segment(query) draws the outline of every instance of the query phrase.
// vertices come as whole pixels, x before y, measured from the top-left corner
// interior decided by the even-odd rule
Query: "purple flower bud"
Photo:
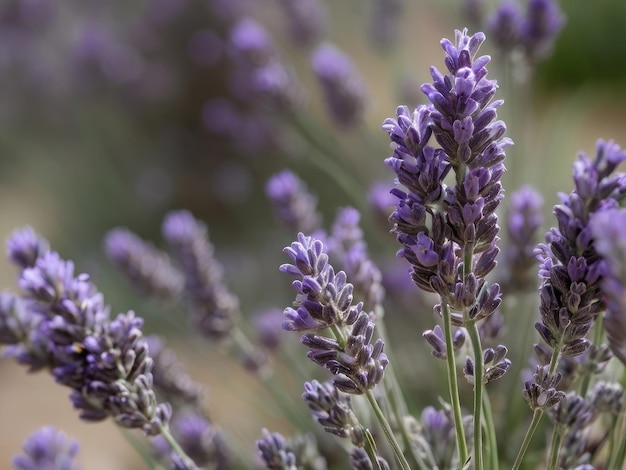
[[[26,227],[22,229],[14,231],[7,242],[7,255],[10,261],[22,269],[34,266],[37,259],[49,249],[49,243],[43,238],[38,236],[31,227]]]

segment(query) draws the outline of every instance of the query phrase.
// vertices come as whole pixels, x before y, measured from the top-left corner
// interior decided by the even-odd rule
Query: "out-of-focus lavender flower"
[[[546,243],[538,246],[537,253],[540,262],[539,275],[542,281],[540,301],[541,320],[535,326],[542,338],[557,355],[579,355],[589,348],[590,342],[586,337],[597,315],[604,307],[600,285],[607,270],[605,262],[599,257],[596,248],[590,219],[592,215],[616,207],[618,201],[626,195],[626,174],[611,175],[619,164],[626,159],[626,154],[613,142],[598,141],[596,155],[593,161],[582,153],[574,166],[574,176],[575,190],[568,195],[561,194],[561,204],[553,208],[559,225],[546,233]]]
[[[359,123],[363,115],[366,101],[366,90],[364,81],[350,58],[330,43],[323,43],[314,50],[311,59],[311,65],[321,87],[329,114],[334,123],[345,129],[353,127]]]
[[[525,186],[511,194],[510,203],[506,217],[507,244],[504,249],[504,262],[498,279],[504,293],[537,289],[536,273],[533,269],[536,265],[536,258],[534,254],[534,248],[538,242],[537,236],[544,219],[542,213],[543,197],[529,186]]]
[[[111,262],[124,273],[138,290],[146,295],[166,299],[176,298],[182,291],[184,284],[184,278],[181,272],[172,264],[168,255],[142,239],[128,229],[122,227],[113,229],[106,234],[104,242],[105,253]]]
[[[539,60],[547,56],[551,51],[557,36],[565,24],[565,20],[563,14],[559,8],[557,0],[529,0],[527,7],[527,11],[526,18],[522,27],[522,41],[527,59],[531,63],[535,63]]]
[[[296,233],[301,232],[311,234],[320,228],[321,222],[321,216],[317,210],[317,197],[310,192],[304,182],[290,170],[285,169],[271,176],[266,183],[265,192],[271,204],[275,217],[290,230]]]
[[[421,435],[425,442],[438,469],[454,468],[457,465],[454,423],[450,410],[437,410],[431,406],[427,406],[422,412],[420,421],[421,425]],[[468,422],[463,424],[466,429],[466,436],[470,438],[472,429]]]
[[[193,460],[195,464],[204,468],[216,470],[223,470],[229,467],[229,456],[224,438],[220,430],[211,424],[207,418],[196,411],[187,410],[174,415],[171,424],[172,434],[187,456]],[[188,468],[176,453],[172,449],[169,443],[161,436],[157,436],[152,441],[154,448],[163,461],[168,463],[172,470],[184,470]]]
[[[266,30],[256,21],[249,17],[241,19],[231,30],[230,35],[231,54],[237,59],[242,57],[248,60],[251,64],[258,65],[263,65],[270,61],[276,52],[271,38]]]
[[[399,182],[409,191],[395,189],[391,191],[398,200],[396,209],[391,217],[398,240],[405,247],[397,253],[408,260],[412,267],[412,278],[419,287],[429,292],[435,292],[456,312],[468,311],[466,319],[453,313],[453,322],[461,326],[467,318],[477,320],[488,317],[500,304],[500,289],[496,283],[486,288],[485,277],[495,266],[499,228],[495,211],[503,197],[500,179],[504,171],[505,148],[512,142],[503,136],[506,129],[503,121],[496,121],[496,109],[502,102],[492,100],[497,88],[495,81],[486,79],[489,56],[475,57],[478,49],[485,38],[481,32],[470,37],[465,30],[456,32],[456,45],[445,39],[441,43],[446,53],[445,64],[450,74],[444,75],[432,66],[433,84],[422,84],[422,90],[432,104],[419,106],[411,116],[407,107],[398,107],[396,119],[387,119],[382,126],[395,145],[394,154],[384,161],[396,174]],[[443,180],[451,169],[455,174],[455,186],[447,186]],[[442,148],[434,148],[428,144],[432,134]],[[471,260],[469,269],[460,267]],[[464,271],[469,273],[464,277],[460,274]]]
[[[485,14],[484,8],[485,10],[484,0],[463,0],[462,5],[462,10],[464,15],[468,20],[471,27],[477,28],[482,25]]]
[[[187,47],[187,51],[189,56],[193,62],[202,67],[211,67],[215,65],[222,55],[224,46],[220,37],[215,31],[208,29],[197,31],[190,37]]]
[[[391,214],[396,203],[396,199],[390,193],[390,191],[393,186],[393,182],[386,182],[380,181],[373,184],[370,188],[368,194],[368,204],[373,214],[376,224],[386,231],[388,231],[388,221]]]
[[[16,470],[78,470],[81,468],[75,461],[79,448],[78,443],[68,438],[66,434],[51,426],[47,426],[39,429],[28,438],[24,443],[23,448],[24,454],[14,457],[13,462],[13,468]]]
[[[198,411],[203,409],[204,395],[202,387],[194,381],[187,373],[183,365],[176,356],[173,350],[166,347],[162,338],[156,335],[146,336],[146,341],[150,355],[153,360],[153,384],[158,396],[172,405],[175,411],[181,408],[190,408]]]
[[[261,344],[270,351],[276,350],[280,345],[284,339],[282,335],[286,333],[281,328],[284,318],[283,312],[278,308],[272,308],[255,313],[252,318],[252,322],[254,326]]]
[[[589,223],[595,242],[594,247],[598,254],[603,258],[605,266],[603,272],[604,276],[601,282],[601,288],[606,304],[606,312],[603,320],[608,342],[612,352],[622,363],[626,365],[626,240],[624,235],[626,228],[626,209],[613,209],[599,212],[593,215]]]
[[[326,29],[327,15],[325,7],[320,0],[279,0],[279,4],[285,16],[288,33],[294,44],[301,46],[308,46],[314,43],[322,37]]]
[[[142,319],[135,316],[134,312],[122,313],[113,319],[109,319],[109,309],[104,303],[103,296],[90,281],[87,274],[75,276],[73,262],[62,260],[56,252],[45,252],[33,265],[22,270],[18,283],[26,300],[21,304],[4,300],[0,314],[11,316],[0,323],[11,326],[12,320],[31,329],[21,336],[16,335],[11,339],[18,340],[7,352],[35,369],[47,366],[58,383],[73,388],[70,398],[75,407],[81,411],[81,419],[97,421],[111,416],[121,427],[142,428],[146,434],[157,435],[167,424],[171,410],[168,404],[158,404],[152,385],[152,361],[141,333]]]
[[[501,2],[493,13],[486,21],[485,28],[490,38],[494,43],[503,53],[508,54],[520,47],[521,43],[525,18],[517,2],[514,2],[505,0]]]
[[[497,7],[490,17],[486,18],[485,27],[489,36],[503,53],[508,55],[513,53],[524,58],[526,64],[532,66],[549,55],[552,50],[555,41],[565,22],[564,16],[558,6],[557,2],[553,0],[529,0],[524,13],[517,2],[504,0]]]
[[[234,77],[231,81],[232,91],[240,98],[247,100],[258,98],[270,104],[276,109],[285,110],[295,106],[298,99],[298,87],[291,72],[282,62],[268,32],[261,24],[250,18],[242,18],[232,29],[230,35],[230,56],[232,60]]]
[[[607,382],[600,379],[594,386],[589,395],[589,401],[596,412],[603,412],[611,414],[615,416],[621,412],[624,406],[624,389],[618,382]]]
[[[38,258],[49,249],[49,244],[47,240],[37,235],[31,227],[24,227],[26,228],[16,230],[7,242],[7,255],[10,261],[23,269],[33,266]]]
[[[324,458],[320,453],[313,434],[297,435],[288,440],[279,433],[270,433],[267,429],[263,429],[263,438],[257,441],[257,448],[265,466],[269,470],[297,470],[301,469],[312,470],[327,470],[327,464]]]
[[[369,315],[362,311],[362,303],[352,305],[352,297],[353,285],[347,282],[346,274],[342,271],[336,274],[330,264],[322,242],[299,233],[298,241],[283,250],[291,259],[294,264],[283,264],[279,269],[297,279],[292,284],[297,293],[294,308],[288,307],[284,313],[287,318],[282,327],[287,330],[313,332],[332,327],[335,334],[335,339],[307,332],[300,341],[311,350],[306,356],[316,363],[328,369],[335,376],[335,387],[346,393],[360,394],[374,387],[382,379],[388,360],[383,352],[384,342],[378,338],[373,345],[374,323],[369,320]]]
[[[182,210],[170,212],[164,219],[162,226],[162,231],[164,236],[182,267],[185,277],[185,292],[192,315],[192,321],[202,334],[214,339],[223,339],[229,336],[233,328],[235,319],[239,316],[239,309],[238,300],[227,288],[223,279],[223,267],[214,256],[214,246],[209,242],[207,227],[202,223],[194,218],[190,211]]]
[[[381,308],[385,293],[382,284],[382,275],[380,269],[369,257],[367,251],[367,245],[363,237],[363,232],[359,224],[361,216],[360,212],[352,207],[346,207],[338,210],[327,243],[329,253],[339,260],[346,274],[351,280],[360,298],[362,297],[365,309],[375,311]]]
[[[373,44],[383,50],[387,50],[394,46],[400,34],[401,26],[401,21],[405,6],[405,0],[375,0],[369,22],[369,38]]]

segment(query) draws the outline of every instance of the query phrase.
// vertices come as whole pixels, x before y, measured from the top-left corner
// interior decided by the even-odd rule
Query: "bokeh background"
[[[185,332],[184,315],[170,305],[141,298],[105,258],[102,248],[103,235],[114,226],[125,226],[161,247],[160,224],[167,211],[186,207],[207,224],[231,290],[238,295],[246,317],[268,308],[290,305],[289,281],[278,272],[282,248],[296,236],[277,224],[263,190],[268,177],[286,167],[296,172],[319,198],[319,209],[328,227],[338,207],[353,205],[361,210],[372,257],[391,269],[402,263],[394,257],[396,242],[368,209],[368,189],[375,183],[392,184],[392,175],[382,162],[389,153],[387,137],[379,126],[401,103],[414,107],[423,101],[418,87],[429,78],[428,66],[443,68],[439,39],[465,26],[476,29],[465,15],[462,0],[325,0],[325,27],[312,44],[299,45],[289,33],[287,19],[280,0],[129,0],[121,3],[89,0],[0,0],[0,238],[6,239],[14,228],[31,224],[63,257],[75,260],[78,271],[89,272],[114,312],[133,309],[146,319],[146,332],[165,334],[193,377],[207,386],[210,415],[242,452],[254,453],[254,442],[263,426],[288,433],[291,428],[254,379],[235,360]],[[571,190],[571,164],[580,150],[592,154],[597,138],[613,138],[622,146],[626,116],[626,42],[622,38],[626,23],[626,3],[613,0],[597,0],[591,9],[586,2],[560,2],[567,20],[551,55],[523,80],[507,74],[496,46],[487,40],[482,51],[494,56],[489,76],[498,79],[505,104],[500,110],[517,145],[509,152],[505,188],[511,191],[526,181],[544,194],[548,228],[550,208],[557,200],[557,192]],[[10,468],[10,459],[30,433],[42,425],[53,424],[81,441],[81,461],[88,469],[143,468],[130,445],[112,423],[81,423],[62,389],[46,373],[31,375],[8,359],[0,363],[0,469]],[[246,99],[233,91],[234,66],[227,41],[232,27],[244,17],[253,17],[268,29],[281,56],[300,84],[300,103],[290,114]],[[367,103],[359,125],[349,128],[338,126],[325,112],[323,98],[309,64],[310,53],[319,41],[330,41],[351,57],[367,86]],[[410,301],[392,303],[387,315],[395,363],[408,384],[407,391],[416,407],[428,402],[443,379],[416,382],[414,378],[434,365],[420,333],[433,325],[430,310],[414,312]],[[325,162],[330,158],[352,174],[360,192],[347,191]],[[0,286],[15,291],[15,272],[8,262],[0,262]],[[400,12],[381,30],[376,3],[386,3]],[[293,125],[295,115],[332,156],[322,152]],[[290,375],[279,363],[277,375]],[[487,13],[496,5],[486,1],[484,7]],[[295,400],[302,391],[292,383]]]

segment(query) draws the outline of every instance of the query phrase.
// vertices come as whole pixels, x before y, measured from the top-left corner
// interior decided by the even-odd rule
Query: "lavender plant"
[[[93,281],[102,273],[92,260],[93,277],[79,273],[30,227],[15,231],[7,241],[7,259],[18,269],[17,291],[0,293],[0,341],[4,355],[34,372],[46,370],[70,391],[70,400],[84,421],[112,420],[122,428],[142,429],[144,436],[128,436],[150,467],[177,469],[421,469],[620,469],[626,462],[623,368],[626,364],[624,201],[626,174],[618,172],[626,154],[615,142],[599,140],[593,158],[582,154],[574,164],[572,191],[560,194],[543,244],[535,239],[545,223],[541,206],[552,197],[526,185],[514,190],[504,208],[505,155],[513,143],[497,113],[512,106],[500,99],[490,57],[478,53],[486,40],[501,52],[496,64],[514,75],[502,77],[509,88],[522,78],[529,84],[536,65],[547,57],[565,20],[555,2],[544,0],[501,4],[489,16],[482,1],[464,1],[468,18],[486,33],[456,30],[454,40],[442,39],[445,68],[432,67],[415,109],[402,105],[382,125],[392,150],[385,150],[367,128],[378,88],[357,58],[345,54],[340,35],[328,36],[335,6],[311,0],[268,2],[211,0],[208,5],[152,0],[131,14],[128,24],[87,21],[117,8],[85,2],[76,14],[72,41],[53,35],[61,52],[71,43],[70,78],[51,87],[75,89],[81,99],[99,93],[126,103],[129,115],[157,135],[161,146],[210,155],[205,166],[188,162],[187,174],[174,165],[160,172],[178,185],[173,197],[150,207],[161,217],[162,245],[135,235],[135,221],[105,233],[104,253],[135,290],[146,322],[131,310],[114,317]],[[13,39],[31,30],[21,50],[36,50],[36,40],[67,19],[65,9],[40,0],[21,0],[0,8],[0,37]],[[76,469],[77,444],[52,427],[44,427],[27,440],[13,467]],[[374,2],[365,33],[387,55],[394,53],[409,3],[396,0]],[[267,420],[250,438],[228,419],[233,404],[211,398],[194,374],[211,368],[232,400],[245,396]],[[202,204],[186,196],[187,181],[200,181],[223,202],[206,221]],[[281,296],[282,279],[264,255],[278,251],[277,236],[289,239],[279,271],[291,277],[291,301]],[[234,201],[263,190],[254,178],[262,179],[269,208],[248,210]],[[391,170],[392,183],[367,170],[368,155]],[[272,212],[284,232],[267,237],[261,226]],[[506,165],[516,173],[528,149],[522,144]],[[173,350],[183,348],[199,362],[187,370]],[[371,229],[383,225],[401,245],[394,260],[390,238]],[[286,38],[276,35],[272,12],[281,13]],[[232,144],[233,154],[213,146],[217,134]],[[228,239],[257,241],[227,253]],[[220,232],[227,220],[239,221],[237,231]],[[233,384],[231,376],[247,373],[246,385]],[[37,78],[29,62],[18,73]],[[160,323],[173,328],[144,337]],[[330,119],[316,116],[318,100]],[[2,56],[13,65],[19,57],[13,52]],[[195,209],[165,212],[176,204]],[[257,426],[247,409],[242,420]],[[329,221],[328,201],[338,208]],[[113,161],[108,171],[116,173],[120,162]],[[316,80],[320,93],[306,90]],[[206,84],[220,81],[219,93]]]

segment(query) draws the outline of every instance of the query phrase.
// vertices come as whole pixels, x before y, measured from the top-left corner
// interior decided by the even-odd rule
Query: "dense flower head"
[[[455,311],[470,310],[469,319],[479,319],[488,317],[500,303],[499,285],[495,284],[485,289],[485,277],[495,266],[499,226],[495,212],[503,197],[500,179],[504,171],[504,149],[512,142],[503,136],[506,129],[504,123],[496,120],[496,109],[502,102],[493,100],[497,87],[495,81],[486,79],[489,56],[475,57],[485,37],[481,32],[470,36],[465,30],[456,32],[456,44],[444,39],[441,43],[446,54],[445,63],[449,74],[443,74],[434,67],[430,68],[433,82],[421,86],[431,104],[419,106],[412,115],[406,107],[398,107],[395,119],[388,119],[382,124],[393,144],[393,155],[384,161],[397,174],[397,182],[407,190],[396,188],[391,191],[398,201],[396,211],[390,216],[398,241],[404,246],[397,255],[407,259],[412,267],[412,279],[423,290],[437,293]],[[455,177],[455,185],[447,185],[444,181],[451,169]],[[440,148],[429,145],[433,135]],[[464,318],[455,318],[455,322],[462,326]],[[471,266],[464,265],[471,260]]]
[[[524,16],[517,2],[509,1],[501,1],[493,13],[486,21],[486,30],[490,38],[503,52],[508,53],[519,47],[522,35],[522,27],[524,23]]]
[[[106,234],[104,242],[105,253],[112,263],[126,274],[136,288],[145,294],[163,298],[174,298],[181,293],[185,281],[181,272],[172,264],[168,255],[145,241],[129,230],[121,227],[113,229]]]
[[[364,112],[366,93],[365,84],[352,61],[347,55],[330,43],[323,43],[316,48],[311,57],[311,66],[320,84],[330,116],[335,123],[344,128],[349,128],[358,124]]]
[[[280,270],[296,278],[292,285],[297,293],[294,308],[288,307],[284,312],[287,319],[283,324],[283,328],[290,331],[305,331],[309,332],[301,337],[301,342],[310,349],[306,356],[317,364],[326,368],[335,376],[335,386],[344,393],[360,394],[374,387],[383,377],[388,360],[383,351],[385,343],[379,338],[372,344],[375,326],[369,315],[362,310],[362,302],[352,306],[352,296],[353,286],[347,280],[345,272],[341,271],[336,274],[329,262],[322,241],[298,233],[298,241],[285,248],[284,252],[290,257],[294,264],[282,264]],[[333,327],[334,337],[320,336],[316,332]]]
[[[23,448],[24,454],[14,457],[13,462],[13,468],[17,470],[78,470],[81,468],[75,461],[79,448],[77,441],[70,440],[66,434],[51,426],[46,426],[38,430],[29,437],[24,443]]]
[[[130,311],[111,319],[102,295],[86,274],[74,275],[74,263],[62,259],[58,253],[49,251],[38,258],[33,266],[22,269],[18,283],[23,292],[24,301],[4,296],[0,306],[1,325],[15,332],[16,324],[24,329],[22,335],[2,335],[14,343],[6,352],[34,369],[48,368],[57,382],[72,389],[70,397],[74,407],[81,411],[81,418],[88,420],[101,420],[110,416],[122,427],[141,428],[148,434],[158,434],[169,419],[170,407],[166,404],[158,404],[152,385],[152,363],[141,329],[143,320]]]
[[[626,173],[612,174],[619,164],[626,159],[626,154],[613,142],[598,141],[596,155],[593,161],[583,154],[574,165],[574,190],[568,195],[560,194],[561,203],[553,208],[558,225],[546,233],[546,243],[538,246],[537,255],[540,261],[539,275],[542,281],[540,303],[541,321],[535,325],[544,341],[553,349],[558,348],[563,355],[577,355],[587,350],[590,344],[586,338],[595,318],[604,307],[600,285],[606,270],[606,264],[597,253],[590,216],[616,207],[618,203],[626,194]]]

